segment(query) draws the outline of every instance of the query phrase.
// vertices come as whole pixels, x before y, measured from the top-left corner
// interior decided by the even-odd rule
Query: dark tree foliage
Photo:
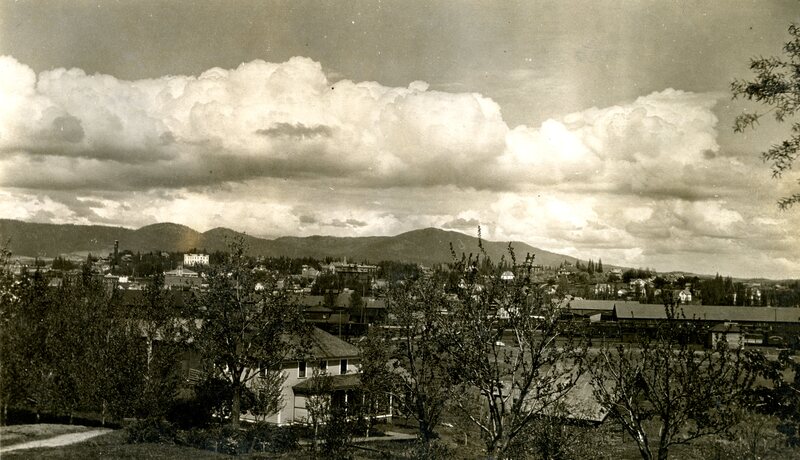
[[[784,45],[782,57],[759,57],[751,60],[750,67],[755,74],[752,80],[736,80],[730,85],[734,98],[741,97],[761,103],[769,107],[766,111],[758,113],[746,113],[737,117],[734,126],[735,132],[742,132],[749,127],[754,128],[763,116],[771,113],[778,122],[790,121],[791,129],[789,137],[781,142],[775,144],[761,154],[764,161],[771,163],[773,177],[778,178],[791,169],[800,152],[800,122],[794,120],[800,107],[800,26],[792,23],[788,29],[790,40]],[[800,193],[794,193],[778,200],[778,206],[783,210],[800,201]]]
[[[623,282],[627,283],[634,279],[648,279],[656,273],[648,269],[637,268],[639,269],[629,269],[624,271],[622,277]]]
[[[703,305],[733,305],[735,289],[732,279],[729,277],[724,278],[717,274],[715,278],[701,282],[700,287],[701,296]]]
[[[407,263],[395,261],[382,261],[377,264],[379,268],[379,276],[387,280],[392,284],[399,281],[409,279],[417,279],[421,274],[418,264]]]
[[[311,295],[324,295],[327,293],[338,293],[340,289],[340,285],[338,277],[334,274],[324,273],[318,276],[312,288]]]
[[[3,330],[13,331],[13,338],[3,335],[2,350],[3,405],[45,413],[73,417],[75,413],[89,411],[101,414],[104,422],[107,417],[118,418],[133,415],[140,395],[145,357],[138,323],[129,317],[119,301],[118,292],[104,284],[101,278],[92,276],[87,264],[78,276],[65,278],[59,287],[50,287],[40,272],[26,273],[9,286],[3,286],[4,296],[12,301],[2,303]]]
[[[753,393],[753,405],[762,413],[780,418],[777,429],[785,435],[787,443],[792,446],[800,446],[800,362],[795,350],[785,349],[780,352],[777,360],[762,361],[761,375],[770,381],[770,385],[757,388]]]
[[[143,291],[143,298],[136,308],[134,317],[138,320],[143,335],[145,359],[142,390],[136,413],[141,417],[162,417],[166,415],[176,397],[180,382],[176,364],[185,346],[186,339],[179,320],[184,315],[175,304],[174,297],[165,288],[163,273],[157,272],[149,280]]]
[[[20,333],[22,317],[20,309],[21,303],[18,296],[13,276],[8,267],[11,254],[4,245],[0,247],[0,358],[0,403],[2,407],[2,413],[0,421],[3,425],[6,423],[9,405],[24,398],[25,392],[24,377],[24,358],[20,352],[24,349],[25,339]]]
[[[239,239],[230,242],[230,251],[223,263],[210,268],[208,279],[209,288],[198,295],[194,307],[193,317],[200,320],[191,332],[194,345],[201,354],[204,366],[209,374],[226,382],[228,386],[231,411],[231,425],[238,428],[242,411],[242,398],[249,383],[258,377],[262,369],[266,370],[278,368],[283,361],[300,355],[297,338],[306,333],[301,310],[293,307],[285,291],[277,289],[275,278],[257,289],[243,240]]]
[[[62,270],[66,271],[78,268],[78,264],[63,258],[59,256],[54,259],[51,266],[53,270]]]
[[[283,274],[295,274],[300,273],[304,265],[319,270],[321,266],[319,260],[311,257],[306,257],[294,258],[283,256],[278,257],[268,257],[259,259],[259,264],[268,270],[273,270]]]

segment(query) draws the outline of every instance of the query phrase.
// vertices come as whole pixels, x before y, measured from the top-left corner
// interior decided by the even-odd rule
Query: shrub
[[[186,444],[196,448],[233,455],[245,452],[245,432],[226,425],[207,429],[194,429],[187,431],[183,439]]]
[[[175,443],[177,432],[174,425],[165,420],[152,418],[138,420],[133,422],[126,427],[127,439],[127,443]]]
[[[181,438],[185,444],[196,448],[233,455],[245,454],[254,452],[283,453],[297,449],[299,445],[299,437],[298,429],[294,427],[281,427],[265,424],[257,424],[244,429],[235,429],[228,425],[205,429],[194,429],[186,431]]]
[[[446,460],[454,457],[454,452],[440,440],[433,440],[427,443],[418,441],[411,445],[405,452],[406,456],[412,459],[427,460]]]
[[[323,439],[322,452],[334,458],[349,458],[350,445],[354,432],[354,424],[347,420],[347,415],[344,409],[339,408],[331,409],[331,415],[327,422],[322,429],[322,437]]]
[[[246,435],[246,440],[249,452],[285,453],[299,448],[299,437],[300,439],[299,427],[280,427],[263,423],[259,423],[248,429]]]
[[[186,399],[179,399],[173,403],[166,416],[169,421],[182,429],[202,428],[207,426],[211,423],[213,416],[211,409],[198,399],[194,397]]]

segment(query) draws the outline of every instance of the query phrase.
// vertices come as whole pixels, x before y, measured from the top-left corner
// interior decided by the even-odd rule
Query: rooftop
[[[327,332],[313,326],[308,338],[310,346],[308,352],[315,358],[347,358],[359,356],[359,349],[355,346],[350,344]]]
[[[683,316],[687,319],[693,319],[709,321],[732,322],[793,323],[800,324],[800,308],[748,307],[734,306],[683,305],[679,306],[676,313]],[[626,303],[618,302],[615,307],[615,311],[617,319],[666,319],[665,306],[652,304]]]

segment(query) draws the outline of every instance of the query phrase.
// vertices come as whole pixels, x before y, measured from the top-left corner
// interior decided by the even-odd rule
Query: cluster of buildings
[[[690,285],[662,287],[656,287],[655,278],[636,278],[622,282],[622,270],[611,267],[602,281],[588,283],[576,281],[578,274],[574,266],[564,265],[555,269],[535,265],[531,271],[542,291],[563,297],[562,320],[578,322],[592,340],[632,340],[670,318],[664,305],[639,302],[662,294],[662,289],[672,289],[673,297],[680,302],[676,313],[679,318],[696,321],[706,327],[707,336],[695,338],[711,347],[724,338],[730,346],[786,346],[800,337],[800,308],[713,306],[702,305]],[[349,263],[344,261],[322,264],[317,268],[304,264],[298,273],[280,274],[280,286],[293,292],[298,306],[302,307],[307,322],[313,325],[309,355],[300,360],[286,360],[281,369],[287,378],[282,388],[284,407],[267,421],[279,424],[301,422],[309,419],[308,402],[314,390],[310,378],[318,372],[332,377],[332,404],[350,403],[359,399],[359,349],[344,339],[363,335],[369,326],[389,322],[386,299],[372,294],[387,286],[377,265]],[[188,292],[206,287],[204,274],[211,258],[206,254],[183,254],[183,266],[164,272],[165,285],[179,301]],[[126,298],[134,306],[144,282],[131,277],[112,275],[113,268],[124,262],[128,254],[120,255],[115,245],[114,254],[95,260],[92,267],[111,286],[128,291]],[[314,284],[324,275],[337,278],[339,286],[364,286],[363,292],[342,288],[312,295]],[[187,378],[190,374],[194,359],[188,356],[183,365]],[[501,273],[501,280],[513,281],[516,275],[511,270]],[[761,291],[756,283],[747,292],[760,299]],[[387,401],[386,416],[390,416],[391,401]],[[261,272],[267,269],[256,266],[253,271]],[[430,274],[430,270],[420,270],[423,275]]]

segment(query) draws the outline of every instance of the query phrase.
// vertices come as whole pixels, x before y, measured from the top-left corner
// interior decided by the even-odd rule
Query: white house
[[[361,399],[360,383],[359,352],[358,348],[314,326],[309,338],[310,344],[305,359],[294,361],[285,361],[281,367],[286,378],[282,389],[283,405],[281,411],[265,420],[268,422],[282,425],[294,423],[307,423],[309,415],[305,405],[312,389],[311,380],[316,370],[332,377],[333,392],[330,396],[333,406],[348,404],[358,404]],[[255,380],[251,385],[256,385]]]

